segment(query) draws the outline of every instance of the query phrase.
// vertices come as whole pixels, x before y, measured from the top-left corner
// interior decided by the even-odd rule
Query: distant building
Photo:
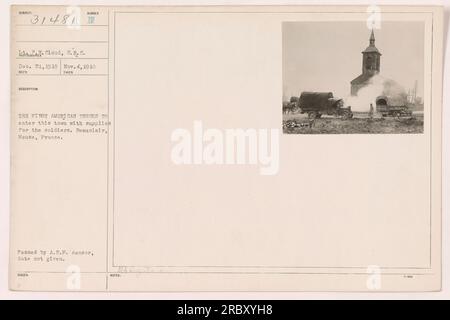
[[[363,87],[367,85],[372,77],[380,72],[380,60],[381,54],[375,46],[375,37],[372,29],[369,41],[369,45],[362,53],[363,56],[362,61],[362,74],[357,77],[351,81],[351,95],[357,95],[357,92]]]

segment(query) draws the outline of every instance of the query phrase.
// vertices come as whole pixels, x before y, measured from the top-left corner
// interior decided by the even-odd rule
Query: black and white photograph
[[[365,21],[353,22],[283,22],[283,133],[288,134],[368,134],[372,133],[395,134],[423,134],[424,113],[424,23],[412,21],[383,21],[370,27]]]

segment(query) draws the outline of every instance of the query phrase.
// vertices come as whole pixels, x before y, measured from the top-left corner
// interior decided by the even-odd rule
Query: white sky
[[[283,22],[283,93],[288,98],[293,95],[297,96],[303,91],[332,91],[334,96],[344,98],[350,94],[350,81],[362,73],[362,52],[369,44],[370,31],[365,22]],[[382,22],[380,29],[374,30],[376,40],[375,45],[382,54],[380,75],[394,80],[404,86],[406,91],[414,86],[414,81],[418,80],[417,96],[423,96],[424,60],[424,22]]]

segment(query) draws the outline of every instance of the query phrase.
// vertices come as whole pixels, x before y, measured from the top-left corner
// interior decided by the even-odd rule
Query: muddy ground
[[[423,133],[423,113],[414,114],[410,117],[399,117],[401,118],[375,116],[373,119],[369,119],[368,114],[364,113],[355,113],[354,118],[350,119],[343,119],[330,116],[323,116],[319,119],[315,119],[310,127],[311,123],[307,116],[303,114],[287,114],[283,115],[283,132],[286,134],[362,134],[371,133],[378,134],[378,133],[389,134]]]

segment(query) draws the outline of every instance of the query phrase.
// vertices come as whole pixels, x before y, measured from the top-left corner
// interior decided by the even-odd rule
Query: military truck
[[[345,108],[344,107],[344,101],[341,99],[334,98],[332,92],[302,92],[298,101],[298,106],[300,109],[302,114],[307,113],[309,118],[312,119],[320,118],[323,115],[332,115],[336,117],[340,117],[344,119],[349,119],[353,117],[353,114],[350,106]]]
[[[411,116],[412,112],[407,106],[406,100],[401,97],[391,97],[382,95],[376,98],[376,111],[382,114],[383,117],[392,116],[394,117]]]

